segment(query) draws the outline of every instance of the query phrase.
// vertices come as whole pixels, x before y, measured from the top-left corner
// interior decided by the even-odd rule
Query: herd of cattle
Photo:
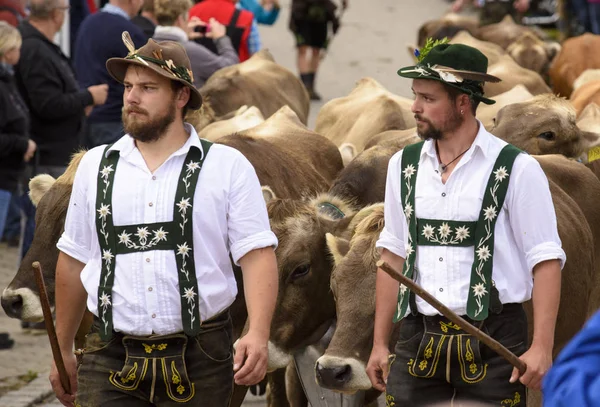
[[[335,331],[314,370],[320,386],[346,393],[366,390],[365,405],[378,398],[364,370],[372,343],[375,301],[376,240],[384,225],[383,202],[388,161],[395,152],[417,139],[410,100],[393,94],[371,78],[362,78],[349,95],[330,101],[319,111],[314,131],[306,127],[310,103],[307,92],[295,75],[275,62],[267,51],[262,51],[243,63],[217,71],[201,90],[204,102],[201,110],[189,114],[188,121],[195,125],[201,137],[239,149],[253,164],[261,182],[273,232],[278,236],[279,295],[271,332],[268,402],[271,407],[307,405],[291,355],[320,340],[335,323]],[[490,132],[535,156],[548,176],[557,216],[559,233],[568,259],[562,275],[561,301],[555,339],[555,355],[583,325],[587,317],[600,307],[600,211],[596,210],[600,197],[600,161],[588,162],[588,152],[600,144],[600,76],[594,68],[600,69],[600,36],[586,34],[558,44],[548,41],[540,31],[515,24],[509,17],[497,24],[478,29],[477,22],[463,16],[450,15],[424,24],[418,34],[420,46],[427,37],[452,36],[451,42],[476,46],[490,59],[489,73],[501,78],[503,82],[486,84],[485,93],[498,103],[479,107],[478,117]],[[32,199],[37,207],[35,239],[15,277],[1,297],[7,315],[25,320],[39,320],[43,318],[31,267],[32,261],[41,261],[51,298],[54,302],[54,274],[58,253],[56,243],[62,231],[75,171],[81,155],[75,157],[66,173],[55,181],[45,174],[30,181]],[[235,338],[242,334],[247,316],[240,269],[235,268],[240,293],[232,308]],[[248,389],[237,387],[231,406],[240,406]],[[531,334],[533,310],[528,302],[527,309]],[[534,405],[539,405],[539,396],[530,392]]]

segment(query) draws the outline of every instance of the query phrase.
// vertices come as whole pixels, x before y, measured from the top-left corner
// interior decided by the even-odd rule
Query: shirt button
[[[442,262],[443,260],[442,256],[441,258],[440,256],[439,261]]]
[[[156,180],[156,176],[152,176],[152,180]]]
[[[152,201],[151,203],[150,201],[149,206],[152,207],[153,205]]]
[[[146,258],[146,262],[149,263],[151,261],[150,258]]]
[[[156,318],[156,314],[152,314],[152,318]]]
[[[442,292],[443,292],[443,288],[439,288],[439,291]]]
[[[149,292],[152,292],[153,290],[152,286],[151,288],[150,286],[148,289]]]
[[[441,197],[445,197],[446,195],[446,194],[444,191],[441,195],[443,196]]]

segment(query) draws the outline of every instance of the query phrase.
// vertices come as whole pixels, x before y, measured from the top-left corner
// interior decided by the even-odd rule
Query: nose
[[[9,317],[14,318],[20,319],[22,315],[23,305],[23,297],[19,294],[12,294],[8,295],[3,295],[0,300],[2,307],[6,313]]]
[[[321,386],[325,388],[336,389],[341,387],[345,384],[349,382],[352,376],[352,370],[351,366],[347,364],[342,366],[324,367],[318,361],[316,367],[316,374],[317,380]]]

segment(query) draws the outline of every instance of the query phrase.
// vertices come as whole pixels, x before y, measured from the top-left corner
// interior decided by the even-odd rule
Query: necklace
[[[468,151],[470,147],[468,148],[457,156],[451,161],[446,164],[442,163],[440,157],[438,146],[436,141],[435,148],[436,146],[436,151],[438,155],[439,167],[439,171],[441,174],[445,173],[445,172],[450,164],[451,164],[463,155]]]

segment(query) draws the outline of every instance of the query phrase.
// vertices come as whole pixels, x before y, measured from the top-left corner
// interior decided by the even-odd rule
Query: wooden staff
[[[70,382],[64,363],[54,325],[51,311],[40,263],[36,261],[32,265],[40,296],[40,300],[43,312],[45,325],[49,338],[54,359],[59,375],[61,383],[66,392],[70,394],[71,390]]]
[[[509,363],[518,369],[522,376],[527,368],[526,364],[513,353],[497,341],[474,326],[452,311],[417,284],[400,273],[399,273],[383,260],[377,261],[377,267],[379,268],[396,280],[407,287],[450,320],[458,325],[467,332],[474,336],[490,348],[506,359]]]

